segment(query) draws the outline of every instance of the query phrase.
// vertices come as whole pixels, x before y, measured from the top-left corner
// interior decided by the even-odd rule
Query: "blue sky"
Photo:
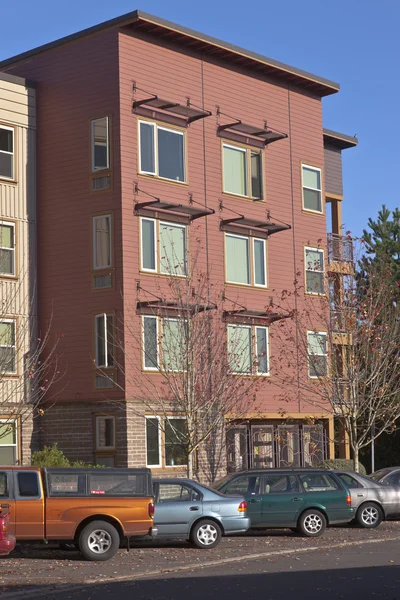
[[[358,236],[366,225],[369,216],[375,217],[383,202],[391,209],[400,205],[395,175],[400,168],[400,123],[399,114],[400,78],[399,73],[400,51],[400,37],[398,31],[400,19],[400,2],[396,0],[374,0],[336,0],[329,2],[322,0],[283,0],[272,2],[265,0],[253,0],[249,4],[232,0],[203,0],[196,2],[173,0],[138,0],[138,4],[127,0],[69,0],[63,3],[52,0],[14,0],[14,2],[2,2],[1,13],[3,27],[0,40],[0,60],[133,10],[140,9],[306,70],[341,83],[340,93],[324,99],[324,126],[352,135],[358,134],[359,148],[344,151],[344,188],[345,198],[343,213],[346,227]]]

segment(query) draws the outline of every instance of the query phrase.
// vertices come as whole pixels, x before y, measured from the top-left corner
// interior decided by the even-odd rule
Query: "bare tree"
[[[292,319],[285,321],[280,321],[274,331],[276,353],[271,358],[272,365],[282,389],[278,394],[281,399],[287,400],[295,394],[302,404],[326,410],[340,419],[348,436],[355,470],[359,470],[359,452],[383,433],[391,431],[400,415],[400,314],[391,283],[391,274],[383,269],[371,267],[367,280],[358,280],[350,269],[348,275],[334,275],[329,282],[330,296],[328,292],[328,282],[318,282],[315,294],[306,296],[301,300],[304,290],[295,284],[294,291],[284,293],[278,304],[291,313]],[[294,296],[300,309],[294,310]],[[315,282],[320,276],[315,267]]]

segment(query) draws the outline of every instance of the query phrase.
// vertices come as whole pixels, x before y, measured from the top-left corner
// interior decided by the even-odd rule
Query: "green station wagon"
[[[322,534],[327,525],[351,522],[354,517],[354,512],[351,506],[351,499],[349,491],[339,477],[330,471],[306,469],[268,469],[231,474],[215,483],[214,487],[221,492],[230,495],[239,494],[247,499],[247,515],[251,520],[251,528],[255,529],[266,528],[288,528],[295,530],[308,537],[315,537]]]

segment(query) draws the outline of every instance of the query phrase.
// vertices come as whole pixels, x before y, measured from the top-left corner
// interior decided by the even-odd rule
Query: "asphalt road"
[[[244,538],[228,538],[218,551],[197,551],[185,546],[146,548],[139,551],[146,556],[146,564],[139,565],[137,549],[128,554],[121,551],[115,559],[106,563],[86,563],[72,556],[62,561],[54,559],[53,570],[49,569],[51,558],[39,559],[37,553],[13,561],[20,577],[7,573],[7,567],[13,565],[12,558],[0,560],[0,576],[5,584],[1,589],[0,600],[25,600],[32,598],[46,600],[225,600],[279,600],[350,599],[354,600],[377,599],[400,600],[400,523],[385,524],[375,531],[344,529],[330,529],[323,538],[308,540],[292,536],[286,532],[277,532],[273,535],[255,535]],[[32,562],[36,567],[36,577],[27,577],[25,570]],[[164,555],[166,560],[156,560]]]

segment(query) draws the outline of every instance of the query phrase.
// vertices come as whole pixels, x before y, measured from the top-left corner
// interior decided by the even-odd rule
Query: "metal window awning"
[[[291,314],[283,314],[257,310],[251,310],[244,308],[228,311],[223,311],[223,317],[224,321],[240,320],[242,322],[254,320],[267,322],[269,324],[273,323],[273,322],[288,318],[292,316]]]
[[[185,120],[187,124],[191,123],[200,119],[202,119],[212,115],[212,111],[203,110],[199,108],[192,106],[189,101],[185,104],[181,104],[160,98],[156,95],[153,95],[144,99],[133,101],[132,110],[135,111],[141,107],[145,107],[159,111],[166,111]]]
[[[157,199],[135,204],[135,213],[139,214],[146,209],[151,209],[155,211],[161,210],[160,211],[176,213],[180,215],[184,215],[188,221],[192,221],[196,219],[214,214],[216,210],[203,206],[199,208],[189,205],[178,204],[162,201]]]
[[[182,305],[176,302],[162,299],[147,301],[139,301],[136,306],[138,314],[149,314],[167,314],[171,315],[175,314],[194,314],[216,309],[216,305],[211,303],[207,304],[188,304]]]
[[[220,222],[220,230],[233,230],[235,226],[246,229],[253,229],[263,233],[265,235],[271,235],[278,232],[291,229],[291,226],[289,224],[279,223],[275,223],[268,221],[261,221],[241,216],[235,218],[225,219]]]
[[[265,146],[276,141],[287,138],[288,134],[268,128],[266,122],[262,128],[243,123],[241,120],[235,120],[237,121],[218,126],[218,133],[220,136],[223,132],[228,131],[241,134],[241,135],[253,137],[262,141],[264,147]]]

